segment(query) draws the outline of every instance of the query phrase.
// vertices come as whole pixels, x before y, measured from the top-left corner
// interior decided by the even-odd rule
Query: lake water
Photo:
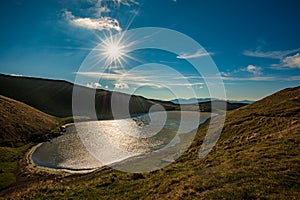
[[[67,126],[65,134],[42,144],[33,152],[31,156],[34,163],[38,165],[50,168],[61,169],[82,170],[93,169],[135,156],[148,153],[152,151],[156,151],[162,148],[170,148],[180,142],[180,135],[190,133],[196,130],[200,123],[203,123],[206,119],[210,117],[211,113],[203,113],[195,112],[183,111],[185,112],[173,111],[166,112],[156,112],[139,116],[134,118],[118,120],[96,121],[82,122]]]

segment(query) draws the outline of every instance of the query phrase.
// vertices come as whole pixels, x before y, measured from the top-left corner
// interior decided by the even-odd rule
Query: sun
[[[112,35],[110,31],[109,34],[98,38],[100,42],[97,47],[97,51],[99,52],[97,59],[97,64],[103,62],[104,60],[104,66],[101,67],[105,67],[109,70],[118,68],[121,70],[125,70],[126,63],[127,65],[130,59],[139,62],[141,62],[136,58],[131,55],[132,49],[135,44],[136,46],[136,41],[131,41],[130,38],[125,38],[125,30],[124,32],[117,34]]]
[[[110,59],[114,61],[118,59],[120,59],[123,54],[122,49],[122,47],[117,45],[118,44],[109,44],[109,47],[108,45],[105,53]]]
[[[126,61],[127,56],[128,58],[128,50],[127,46],[123,40],[122,42],[122,38],[113,37],[112,35],[111,35],[102,40],[101,51],[101,58],[105,60],[105,64],[109,67],[110,66],[117,66],[115,65],[122,66]]]

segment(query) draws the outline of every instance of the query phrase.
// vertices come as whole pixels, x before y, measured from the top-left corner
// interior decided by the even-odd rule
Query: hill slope
[[[0,189],[4,188],[10,185],[16,181],[15,172],[18,160],[22,158],[26,152],[33,144],[33,142],[39,142],[43,141],[48,138],[56,136],[59,134],[58,120],[56,118],[46,114],[31,107],[25,104],[0,95],[0,165]]]
[[[1,123],[0,132],[0,146],[16,146],[18,143],[25,144],[29,142],[36,142],[38,141],[57,130],[58,126],[58,122],[56,118],[46,114],[29,106],[25,104],[9,98],[0,95],[0,125]]]
[[[5,96],[22,102],[48,114],[58,117],[67,117],[72,116],[72,95],[74,84],[65,81],[44,79],[27,77],[17,77],[0,74],[0,94]],[[112,119],[111,108],[111,100],[112,92],[99,89],[95,90],[86,87],[78,86],[80,93],[83,97],[88,96],[95,95],[95,106],[98,119]],[[116,97],[120,102],[130,98],[130,103],[129,108],[131,114],[147,113],[150,107],[155,104],[160,104],[164,106],[166,110],[173,110],[179,107],[171,102],[167,102],[147,99],[140,96],[130,96],[123,93],[115,92]],[[82,110],[82,115],[86,115],[87,113],[83,105]],[[121,117],[127,117],[126,115]]]
[[[300,195],[300,117],[299,113],[300,105],[300,87],[281,91],[253,104],[228,112],[224,129],[220,138],[213,150],[203,159],[199,158],[198,153],[207,129],[208,122],[200,126],[196,137],[188,151],[174,163],[163,169],[154,172],[141,174],[129,174],[106,168],[90,174],[82,176],[57,177],[51,180],[43,175],[38,176],[40,180],[35,181],[21,189],[11,189],[6,194],[13,198],[17,195],[24,197],[39,198],[73,198],[77,199],[90,198],[113,199],[218,199],[270,199],[297,199]]]

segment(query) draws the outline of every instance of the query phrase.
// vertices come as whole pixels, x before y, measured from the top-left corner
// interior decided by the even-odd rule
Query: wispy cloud
[[[268,75],[266,76],[262,76],[262,72],[261,67],[258,67],[253,65],[249,65],[245,68],[241,68],[237,70],[235,70],[231,72],[220,72],[219,74],[221,78],[225,81],[296,81],[300,80],[300,76],[287,76],[281,77]],[[238,73],[242,71],[246,71],[254,75],[251,76],[243,75],[241,75]],[[211,77],[205,77],[209,79]]]
[[[110,13],[111,11],[108,7],[104,6],[96,7],[98,6],[94,7],[93,7],[86,9],[86,12],[90,13],[94,13],[93,16],[97,18],[101,17],[103,14],[104,13]]]
[[[119,24],[118,20],[109,17],[91,18],[85,18],[75,17],[70,11],[66,10],[64,12],[64,16],[65,18],[69,23],[74,25],[80,27],[92,30],[100,30],[98,31],[105,30],[113,30],[113,29],[120,32],[122,29]]]
[[[275,69],[280,70],[288,68],[300,68],[300,54],[297,52],[300,52],[300,49],[291,49],[293,50],[277,51],[270,51],[264,52],[259,50],[253,51],[249,51],[247,50],[243,52],[244,55],[254,57],[264,58],[275,59],[280,60],[279,63],[273,64],[271,64],[271,68]]]
[[[299,68],[300,70],[300,54],[298,53],[292,56],[289,56],[283,59],[282,62],[283,66],[291,68]]]
[[[139,5],[139,2],[136,0],[113,0],[113,1],[118,3],[120,5],[121,4],[126,6]]]
[[[253,65],[249,65],[246,67],[237,69],[232,71],[220,72],[218,75],[225,81],[298,81],[300,80],[300,76],[281,76],[263,75],[261,67]],[[294,64],[296,67],[300,63],[299,59],[300,55],[290,58],[291,60],[285,62],[290,62],[288,65]],[[248,74],[244,74],[240,72],[248,72]],[[206,77],[207,79],[212,78],[216,78],[214,77]]]
[[[145,86],[161,88],[164,86],[169,87],[201,87],[206,84],[204,82],[192,80],[185,76],[180,77],[175,73],[167,72],[169,73],[159,73],[153,69],[153,71],[149,70],[138,70],[127,73],[119,70],[115,70],[114,73],[110,73],[102,72],[104,73],[96,72],[76,72],[77,75],[84,76],[91,78],[98,79],[105,81],[110,81],[115,82],[114,86],[119,89],[126,89],[130,87],[132,88],[138,86]]]
[[[300,80],[300,76],[292,76],[286,77],[270,76],[261,76],[257,77],[222,77],[223,80],[232,81],[298,81]]]
[[[220,76],[226,77],[235,76],[241,72],[247,72],[253,75],[254,76],[258,76],[262,75],[262,68],[258,66],[252,65],[251,64],[246,67],[236,69],[232,71],[222,72],[219,73]]]
[[[139,5],[139,1],[135,0],[84,0],[87,2],[93,4],[95,4],[95,6],[101,6],[109,4],[114,7],[122,5],[129,6],[135,5]]]
[[[266,58],[275,59],[282,59],[287,56],[289,55],[300,51],[300,49],[291,49],[293,50],[277,51],[262,51],[258,50],[254,51],[245,50],[243,53],[244,55],[252,57]]]
[[[201,49],[200,49],[194,53],[182,53],[182,54],[177,56],[178,59],[185,59],[196,58],[204,56],[208,56],[213,55],[213,53],[207,52]]]
[[[102,72],[104,73],[98,72],[76,72],[77,75],[86,76],[86,77],[95,78],[95,79],[97,78],[109,80],[118,80],[123,78],[124,76],[125,78],[125,74],[117,73],[110,73]],[[146,76],[141,76],[143,75],[138,76],[134,76],[129,74],[126,74],[126,79],[138,79],[136,80],[142,79],[142,80],[146,78]]]

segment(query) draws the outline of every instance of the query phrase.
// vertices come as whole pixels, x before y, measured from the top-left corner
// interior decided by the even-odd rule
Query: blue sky
[[[12,0],[1,2],[0,11],[1,22],[0,43],[0,73],[27,76],[66,80],[74,82],[78,70],[87,55],[100,43],[102,38],[109,33],[117,33],[129,29],[144,27],[160,27],[172,29],[188,35],[204,47],[214,61],[224,82],[228,99],[245,99],[256,100],[281,89],[300,85],[300,43],[299,12],[300,4],[298,0],[272,1],[194,0],[115,0],[60,0],[56,1],[50,0]],[[147,63],[157,63],[169,65],[184,75],[193,74],[191,65],[183,59],[203,56],[202,52],[184,52],[180,55],[175,55],[162,51],[146,50],[129,53],[127,54],[137,59],[127,59],[124,69],[131,69],[139,65]],[[156,86],[165,70],[154,70],[150,72],[152,78],[148,81],[146,86],[138,88],[137,81],[127,84],[123,83],[113,84],[110,79],[103,82],[96,83],[92,81],[83,83],[88,86],[109,89],[114,87],[123,92],[130,92],[132,88],[137,89],[135,93],[151,98],[172,99],[171,92],[166,89]],[[205,97],[209,95],[200,77],[199,80],[191,80],[191,86],[184,85],[180,97],[186,98],[190,97],[184,91],[184,87],[192,87],[198,97]],[[135,73],[147,73],[137,71]]]

